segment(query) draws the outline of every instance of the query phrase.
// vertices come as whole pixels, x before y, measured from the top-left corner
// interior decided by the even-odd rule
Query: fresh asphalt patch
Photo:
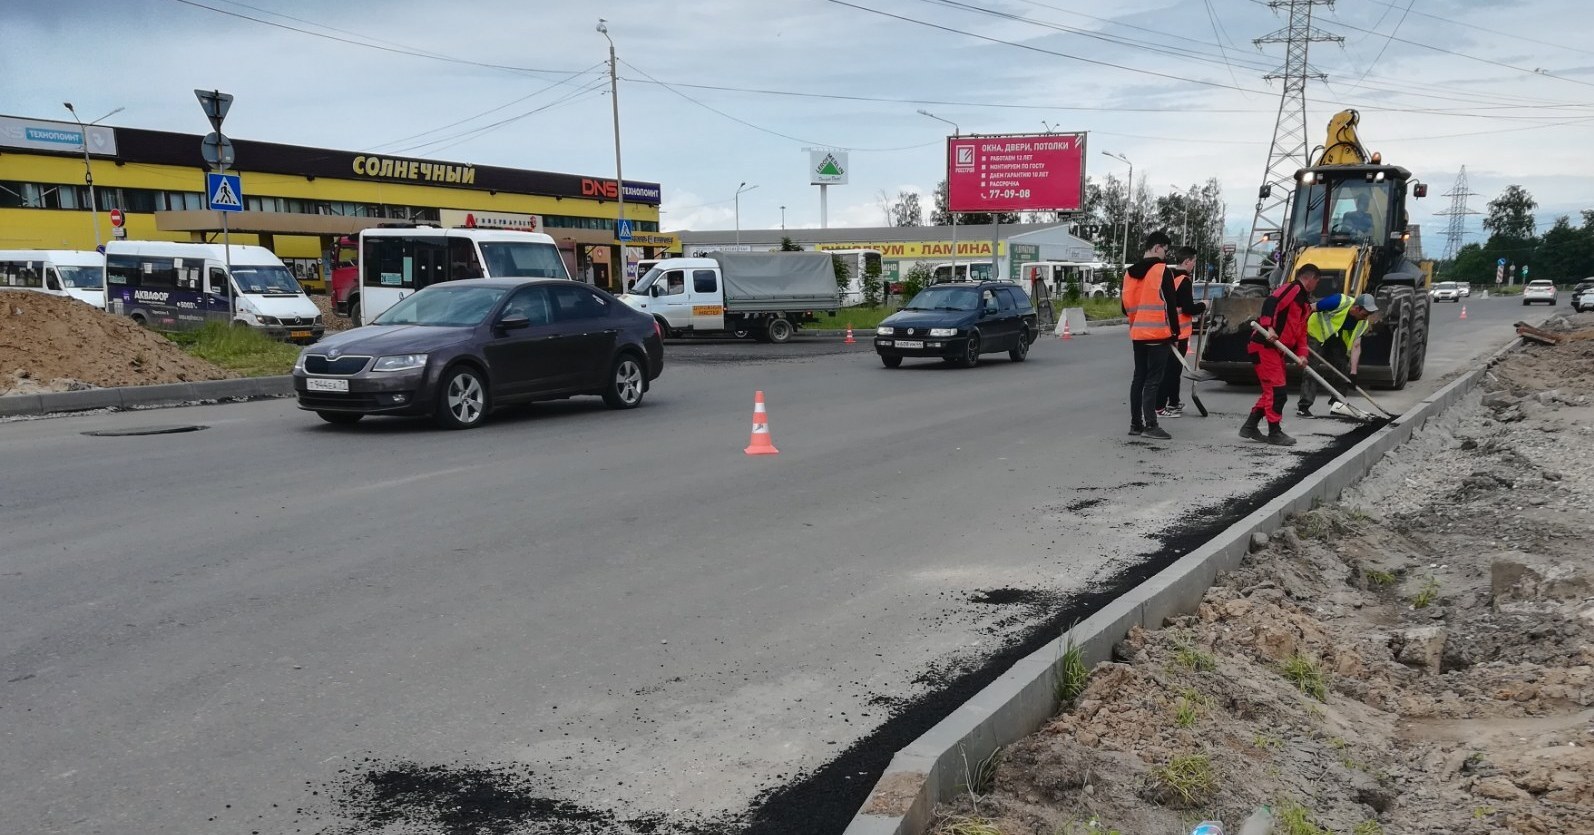
[[[829,762],[801,778],[764,790],[743,814],[726,819],[680,814],[626,818],[622,813],[558,800],[532,768],[522,765],[383,763],[368,759],[347,769],[338,783],[321,787],[338,822],[322,832],[333,835],[386,831],[440,835],[543,833],[642,835],[807,835],[843,833],[892,757],[1023,658],[1053,642],[1066,630],[1208,541],[1219,532],[1259,508],[1375,431],[1380,424],[1366,424],[1338,437],[1322,449],[1281,458],[1271,449],[1275,462],[1290,461],[1289,468],[1249,495],[1195,509],[1153,536],[1157,549],[1085,591],[1064,593],[1008,588],[981,590],[967,597],[968,605],[1017,607],[1018,631],[997,651],[977,659],[957,659],[931,666],[915,680],[928,691],[911,698],[878,697],[870,702],[888,711],[886,720]],[[1103,490],[1151,486],[1145,482],[1132,482]],[[1013,634],[993,625],[990,634]]]

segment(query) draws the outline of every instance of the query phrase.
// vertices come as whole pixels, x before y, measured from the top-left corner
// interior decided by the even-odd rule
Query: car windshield
[[[298,295],[303,292],[292,273],[282,266],[249,266],[236,264],[232,266],[232,275],[241,293],[246,294],[275,295]]]
[[[632,287],[631,292],[635,294],[645,295],[653,283],[663,274],[662,270],[655,266],[647,271],[637,283]]]
[[[480,248],[488,270],[488,277],[519,277],[568,278],[565,266],[557,248],[551,244],[491,242],[480,242]]]
[[[973,311],[978,308],[979,292],[973,288],[932,287],[921,291],[902,309],[909,310],[940,310]]]
[[[1539,289],[1547,289],[1553,287],[1553,283],[1547,280],[1536,280],[1529,283],[1528,287]]]
[[[103,269],[98,267],[74,266],[60,266],[58,270],[66,287],[76,289],[103,289]]]
[[[474,327],[482,322],[509,290],[499,287],[465,286],[449,283],[431,286],[403,299],[373,320],[374,325],[410,325],[434,327]]]
[[[1453,290],[1457,288],[1456,284],[1452,282],[1443,282],[1437,285],[1437,289],[1444,290]]]

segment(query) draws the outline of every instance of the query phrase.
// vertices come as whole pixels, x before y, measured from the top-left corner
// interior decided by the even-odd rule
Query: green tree
[[[896,201],[892,203],[890,211],[892,225],[896,227],[918,227],[923,225],[923,213],[919,193],[903,190],[898,193]]]
[[[881,263],[877,260],[867,261],[862,283],[865,304],[870,307],[876,307],[882,300]]]
[[[1589,272],[1591,261],[1594,257],[1594,232],[1585,227],[1572,227],[1569,216],[1560,216],[1540,241],[1532,260],[1533,272],[1532,277],[1563,281],[1580,277]]]
[[[929,284],[932,278],[931,268],[923,262],[917,262],[903,277],[901,298],[904,305],[911,301],[923,288]]]
[[[1488,211],[1482,225],[1494,236],[1521,241],[1531,240],[1535,236],[1536,226],[1533,213],[1538,205],[1529,192],[1518,185],[1510,185],[1494,200],[1488,204]]]
[[[1492,284],[1494,279],[1495,263],[1483,250],[1482,244],[1470,243],[1460,247],[1452,261],[1440,265],[1439,271],[1445,281],[1456,281],[1471,284]]]
[[[803,247],[797,244],[789,237],[783,237],[780,246],[780,251],[789,252],[805,251]]]
[[[1013,224],[1020,222],[1021,216],[1017,212],[985,213],[958,212],[957,222],[961,225],[980,225],[996,223]],[[935,197],[935,205],[931,218],[932,225],[949,225],[951,221],[951,214],[947,209],[947,196],[948,182],[944,178],[937,186]]]
[[[837,256],[832,256],[833,270],[836,283],[839,291],[845,293],[850,283],[851,276],[850,269],[844,258]]]

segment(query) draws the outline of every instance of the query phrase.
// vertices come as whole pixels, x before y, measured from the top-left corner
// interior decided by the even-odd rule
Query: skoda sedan
[[[474,429],[498,406],[583,395],[600,395],[612,409],[636,408],[664,365],[662,341],[655,321],[599,289],[565,279],[500,278],[450,281],[429,286],[401,300],[366,326],[336,334],[302,351],[293,370],[299,406],[334,424],[353,424],[368,415],[421,415],[448,429]]]
[[[877,329],[875,348],[886,368],[898,368],[907,357],[930,357],[972,368],[983,354],[1006,351],[1013,362],[1023,362],[1037,335],[1035,312],[1026,293],[1014,284],[1002,282],[970,282],[933,285],[922,290],[899,311],[886,318]]]

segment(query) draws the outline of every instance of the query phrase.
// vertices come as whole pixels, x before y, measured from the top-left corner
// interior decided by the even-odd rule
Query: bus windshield
[[[508,291],[508,288],[454,285],[445,283],[432,286],[406,297],[378,316],[372,323],[376,325],[409,325],[435,327],[473,327],[480,324]]]
[[[292,274],[286,267],[273,265],[265,266],[248,266],[233,264],[232,275],[240,293],[266,295],[298,295],[303,292]]]
[[[103,270],[98,267],[76,266],[58,266],[58,270],[65,287],[75,289],[103,289]]]
[[[531,277],[568,278],[563,261],[556,247],[540,243],[483,242],[479,244],[490,277]]]

